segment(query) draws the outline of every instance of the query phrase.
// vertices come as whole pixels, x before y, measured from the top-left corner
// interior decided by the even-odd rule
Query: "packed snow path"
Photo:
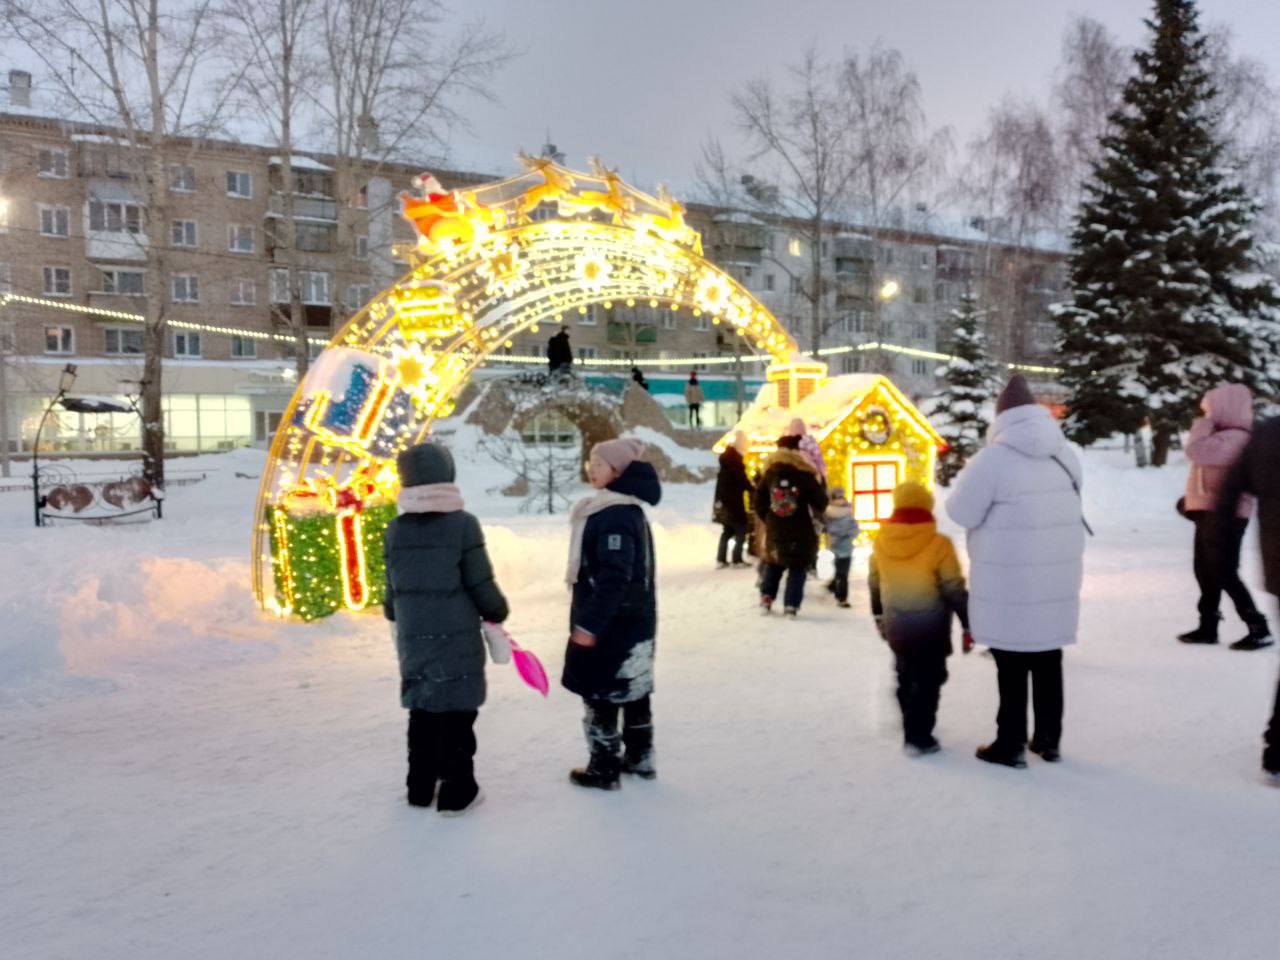
[[[1015,771],[978,764],[971,751],[994,733],[995,667],[984,656],[953,657],[939,717],[943,754],[913,761],[902,756],[888,652],[869,626],[859,563],[850,612],[812,588],[798,623],[755,613],[751,571],[710,571],[715,529],[705,522],[711,488],[675,487],[657,515],[661,626],[655,711],[660,779],[607,794],[572,789],[565,773],[584,759],[579,702],[556,687],[547,702],[520,685],[509,668],[490,668],[491,696],[479,719],[478,774],[488,798],[474,813],[453,821],[403,804],[403,732],[393,650],[379,617],[342,617],[311,628],[259,620],[245,594],[244,525],[255,484],[232,475],[253,459],[206,461],[218,472],[203,485],[173,492],[164,522],[143,528],[26,530],[25,497],[0,496],[5,542],[0,605],[9,635],[0,644],[0,948],[6,960],[195,958],[542,957],[1033,958],[1251,958],[1273,955],[1280,923],[1272,904],[1280,796],[1258,784],[1259,739],[1276,676],[1276,655],[1181,647],[1170,638],[1194,618],[1189,526],[1171,511],[1180,474],[1121,470],[1118,457],[1090,456],[1088,506],[1099,536],[1089,544],[1083,644],[1068,652],[1065,762]],[[558,675],[565,631],[564,518],[512,517],[504,503],[477,497],[519,637]],[[1252,530],[1245,565],[1257,582]]]

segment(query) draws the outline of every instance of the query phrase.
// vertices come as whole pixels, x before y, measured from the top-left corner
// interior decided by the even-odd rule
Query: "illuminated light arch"
[[[355,315],[332,339],[295,392],[273,442],[260,489],[254,528],[253,588],[261,607],[278,615],[311,620],[343,608],[360,609],[380,601],[383,589],[381,535],[396,509],[395,455],[428,435],[436,419],[451,414],[456,394],[490,354],[508,347],[515,334],[566,321],[595,304],[660,307],[706,315],[742,335],[751,348],[786,363],[798,353],[796,343],[766,307],[726,273],[702,257],[700,235],[685,223],[682,204],[661,192],[655,197],[625,185],[615,172],[595,164],[591,173],[576,172],[547,159],[522,157],[527,171],[507,180],[446,192],[429,176],[418,177],[419,196],[402,194],[403,212],[420,234],[409,272]]]

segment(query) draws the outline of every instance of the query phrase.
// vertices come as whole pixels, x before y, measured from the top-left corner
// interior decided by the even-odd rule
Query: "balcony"
[[[326,198],[299,196],[295,195],[293,199],[295,219],[336,223],[338,216],[337,200]],[[269,197],[268,216],[278,218],[284,216],[284,197],[280,194],[274,193]]]

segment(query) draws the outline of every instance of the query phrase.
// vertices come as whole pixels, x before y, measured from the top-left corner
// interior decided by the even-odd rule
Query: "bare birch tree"
[[[274,224],[272,251],[284,255],[287,283],[287,303],[278,303],[269,274],[267,295],[275,326],[287,329],[293,337],[298,383],[306,376],[310,361],[310,347],[302,289],[302,258],[298,242],[298,228],[294,173],[297,132],[304,105],[303,90],[312,89],[321,76],[316,47],[307,43],[319,6],[312,0],[224,0],[220,12],[228,28],[228,42],[224,50],[231,62],[244,64],[239,100],[265,128],[277,152],[281,179],[280,208]]]
[[[168,235],[168,165],[190,154],[196,144],[219,127],[235,77],[219,76],[209,68],[220,42],[211,0],[0,0],[0,10],[9,30],[45,68],[64,116],[91,125],[118,142],[118,160],[131,183],[129,189],[145,212],[145,230],[127,231],[138,248],[131,257],[146,262],[142,379],[140,383],[144,473],[153,484],[163,487],[165,434],[162,400],[162,364],[166,330],[170,271]]]

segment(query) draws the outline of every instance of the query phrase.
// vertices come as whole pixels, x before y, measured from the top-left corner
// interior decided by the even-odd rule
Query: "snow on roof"
[[[717,214],[713,217],[713,221],[719,223],[730,223],[745,224],[759,226],[767,226],[768,224],[759,218],[742,211],[733,210]]]
[[[332,168],[309,157],[299,154],[293,154],[290,159],[293,169],[331,172]],[[282,156],[271,156],[268,164],[276,166],[282,165],[284,161]]]

